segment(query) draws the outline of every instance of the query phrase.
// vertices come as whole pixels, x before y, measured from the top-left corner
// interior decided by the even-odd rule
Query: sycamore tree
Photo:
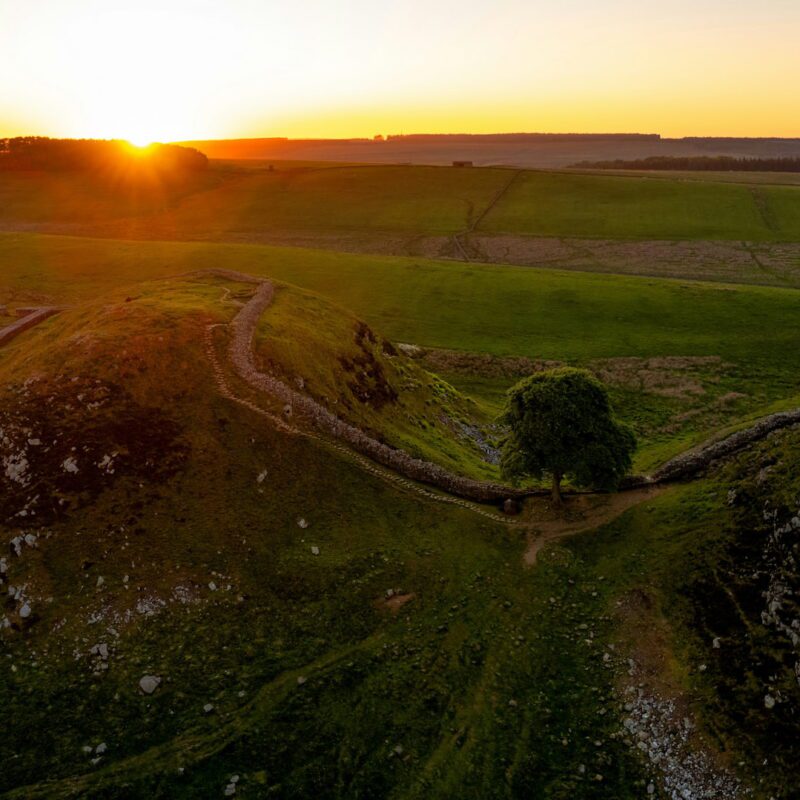
[[[503,475],[510,479],[551,477],[552,483],[552,499],[557,504],[561,504],[561,483],[565,476],[576,486],[614,491],[631,466],[631,458],[635,448],[635,437],[629,428],[615,419],[605,387],[587,371],[571,368],[559,368],[538,373],[522,380],[508,392],[506,406],[501,420],[509,429],[502,451],[501,468]]]

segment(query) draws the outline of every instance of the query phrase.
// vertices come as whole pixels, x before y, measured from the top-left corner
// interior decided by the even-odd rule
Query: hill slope
[[[217,394],[206,347],[208,326],[228,323],[253,287],[227,278],[193,275],[135,284],[116,276],[121,287],[75,300],[75,307],[42,323],[0,350],[2,501],[4,620],[0,701],[13,723],[0,740],[0,794],[10,798],[186,798],[224,795],[230,785],[239,797],[401,798],[639,797],[650,781],[660,795],[718,784],[730,798],[792,794],[796,646],[790,635],[794,609],[787,594],[762,618],[761,584],[769,591],[777,557],[788,587],[796,579],[780,548],[793,546],[796,488],[792,470],[797,431],[782,432],[712,478],[650,497],[598,531],[550,543],[529,570],[522,555],[542,529],[504,526],[468,510],[438,503],[379,478],[315,440],[285,433],[258,414]],[[373,343],[354,318],[308,292],[280,286],[273,315],[263,318],[257,355],[319,398],[329,397],[388,438],[409,436],[406,426],[369,402],[345,363],[369,352],[417,420],[430,420],[424,436],[448,435],[435,421],[442,410],[472,408],[466,400],[440,394],[418,364],[386,356],[380,336]],[[667,757],[651,758],[663,741],[677,742]],[[782,538],[767,550],[772,522]],[[777,513],[764,526],[764,502]]]

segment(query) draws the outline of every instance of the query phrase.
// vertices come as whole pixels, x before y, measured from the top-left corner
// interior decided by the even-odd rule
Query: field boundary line
[[[464,234],[465,235],[475,232],[480,224],[509,190],[523,172],[525,170],[517,169],[507,181],[495,194],[495,195],[489,203],[473,222]]]
[[[465,245],[466,240],[468,236],[476,231],[478,226],[486,217],[510,188],[517,179],[525,170],[521,169],[514,169],[513,173],[503,186],[498,189],[487,205],[469,225],[462,231],[453,235],[452,239],[456,247],[460,252],[464,261],[471,263],[471,259],[468,254]]]

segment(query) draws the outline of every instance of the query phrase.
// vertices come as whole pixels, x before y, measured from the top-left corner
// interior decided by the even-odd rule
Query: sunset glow
[[[796,136],[800,132],[796,104],[790,101],[791,83],[800,71],[796,40],[800,24],[800,5],[794,0],[766,0],[757,7],[723,0],[661,2],[620,0],[599,4],[586,0],[555,4],[538,0],[503,0],[489,5],[472,0],[414,0],[401,4],[310,0],[290,6],[271,0],[190,1],[46,0],[33,4],[0,0],[0,49],[5,77],[0,88],[0,135],[39,134],[57,136],[126,138],[141,145],[156,140],[258,136],[371,136],[378,133],[465,131],[643,131],[674,135]]]

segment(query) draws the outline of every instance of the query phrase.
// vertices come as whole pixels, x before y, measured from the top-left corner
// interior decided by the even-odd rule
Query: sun
[[[136,135],[127,138],[127,141],[134,147],[138,149],[144,149],[153,143],[153,139],[142,135]]]

